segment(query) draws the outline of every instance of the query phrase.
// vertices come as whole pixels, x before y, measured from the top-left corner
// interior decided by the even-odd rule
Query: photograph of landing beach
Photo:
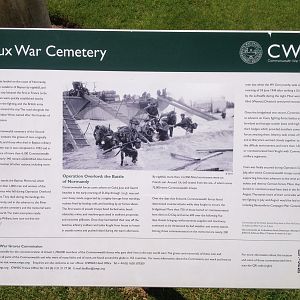
[[[232,171],[233,161],[234,103],[233,87],[229,85],[222,84],[220,80],[205,82],[202,74],[117,72],[106,72],[102,76],[96,75],[94,81],[87,81],[76,79],[67,81],[63,93],[63,169],[139,170],[194,171]]]

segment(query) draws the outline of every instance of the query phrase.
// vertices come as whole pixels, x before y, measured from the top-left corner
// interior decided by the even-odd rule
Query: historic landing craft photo
[[[199,94],[199,100],[193,100],[183,97],[176,99],[172,92],[164,87],[157,87],[154,94],[146,90],[137,95],[130,92],[129,86],[126,93],[121,94],[116,90],[109,90],[99,84],[79,81],[69,81],[70,89],[63,91],[63,169],[148,170],[219,171],[232,171],[233,149],[233,138],[234,102],[224,96],[205,98],[204,100]]]

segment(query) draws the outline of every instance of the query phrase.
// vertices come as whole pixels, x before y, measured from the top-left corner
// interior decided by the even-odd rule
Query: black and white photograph
[[[202,76],[198,76],[180,73],[103,72],[102,76],[95,76],[95,81],[87,81],[73,78],[66,82],[63,94],[63,169],[141,170],[190,171],[233,171],[234,94],[232,86],[220,81],[201,80]]]

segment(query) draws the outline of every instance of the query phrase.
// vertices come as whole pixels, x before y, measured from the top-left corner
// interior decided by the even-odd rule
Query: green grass
[[[300,30],[300,24],[299,19],[300,11],[300,0],[294,0],[277,1],[267,0],[217,0],[213,1],[203,0],[165,0],[161,1],[155,0],[120,0],[116,1],[112,0],[48,0],[48,4],[51,16],[60,17],[71,22],[79,25],[83,28],[105,28],[150,29],[188,29],[192,30],[199,29],[255,30]]]
[[[300,0],[271,1],[267,0],[217,0],[213,1],[197,0],[167,0],[163,1],[151,0],[121,0],[117,1],[111,0],[47,0],[51,17],[62,22],[76,24],[83,28],[149,29],[221,30],[219,29],[234,30],[300,30]],[[300,300],[300,290],[238,289],[194,289],[181,288],[175,289],[163,288],[154,288],[145,290],[129,288],[47,287],[0,287],[0,300],[34,300],[38,299],[47,300],[139,300],[224,300]]]
[[[145,291],[140,288],[114,288],[80,287],[0,287],[0,300],[34,300],[38,299],[45,300],[300,300],[300,291],[294,290],[280,290],[236,289],[194,289],[181,288],[177,289],[165,288],[156,288],[148,289]]]
[[[105,300],[109,299],[114,300],[123,300],[124,296],[118,289],[112,288],[108,288],[82,287],[78,288],[70,287],[0,287],[0,300],[34,300],[38,299],[45,300],[82,300],[86,299],[91,300]]]

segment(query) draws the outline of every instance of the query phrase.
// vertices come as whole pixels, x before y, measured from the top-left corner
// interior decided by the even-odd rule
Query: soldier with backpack
[[[186,117],[184,113],[182,113],[181,116],[181,121],[173,126],[176,127],[178,126],[186,130],[186,132],[193,133],[193,130],[197,128],[198,124],[197,123],[193,123],[192,119],[190,117]]]
[[[144,109],[145,111],[148,115],[148,120],[157,119],[159,115],[158,107],[157,103],[151,102],[153,103],[151,103]]]
[[[99,146],[100,149],[106,150],[114,146],[115,144],[115,142],[113,136],[113,132],[110,128],[103,125],[96,125],[94,130],[93,135],[95,139],[95,144]]]
[[[173,135],[173,129],[176,124],[177,118],[176,113],[173,109],[172,111],[165,113],[161,114],[161,119],[164,118],[165,118],[166,121],[169,126],[169,136],[172,137]]]
[[[167,117],[164,117],[160,119],[161,120],[157,123],[157,127],[156,129],[158,133],[158,137],[160,141],[164,141],[169,139],[169,135],[168,130],[169,132],[169,126],[167,122]]]
[[[129,126],[127,126],[119,127],[117,132],[115,133],[115,137],[118,142],[120,146],[121,158],[121,166],[125,165],[124,164],[124,158],[129,157],[131,157],[133,163],[137,162],[138,153],[137,148],[138,150],[141,146],[141,141],[138,133],[137,128],[139,124],[139,121],[135,119],[131,119],[130,122]]]

